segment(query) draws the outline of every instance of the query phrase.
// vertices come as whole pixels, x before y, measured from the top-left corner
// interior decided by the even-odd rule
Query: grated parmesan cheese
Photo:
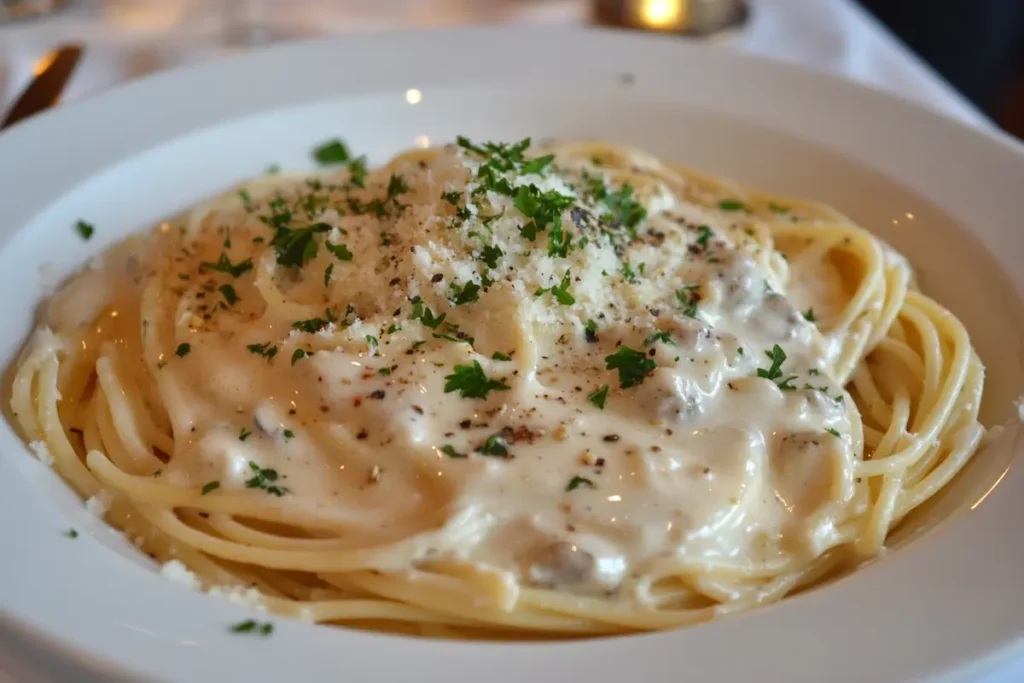
[[[108,511],[113,498],[113,495],[108,491],[102,489],[99,493],[91,497],[85,501],[86,510],[100,519],[104,518]]]
[[[174,559],[163,564],[160,571],[161,575],[173,582],[195,591],[201,590],[201,582],[197,576],[178,560]]]
[[[265,602],[263,594],[256,587],[245,588],[238,586],[213,586],[207,592],[208,595],[224,599],[238,605],[257,609],[262,611],[266,610]]]
[[[40,440],[36,440],[29,443],[30,448],[37,459],[44,464],[52,467],[54,459],[45,442]]]

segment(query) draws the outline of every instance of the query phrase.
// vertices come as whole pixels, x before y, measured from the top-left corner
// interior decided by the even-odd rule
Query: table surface
[[[82,98],[116,84],[181,62],[213,57],[210,48],[224,32],[223,16],[209,0],[81,0],[75,7],[49,18],[0,26],[0,105],[11,101],[31,77],[34,64],[51,47],[65,41],[84,42],[89,49],[65,95],[65,101]],[[977,127],[993,125],[979,111],[908,50],[881,25],[850,0],[751,0],[752,14],[743,28],[709,39],[728,47],[841,75],[868,85],[890,91]],[[589,2],[582,0],[356,0],[329,3],[322,0],[270,0],[263,2],[265,22],[288,35],[307,37],[332,33],[504,22],[580,25],[587,20]],[[13,669],[0,668],[0,683],[61,680],[62,673],[18,667]],[[982,678],[978,683],[1008,683],[1024,680],[1024,660]]]

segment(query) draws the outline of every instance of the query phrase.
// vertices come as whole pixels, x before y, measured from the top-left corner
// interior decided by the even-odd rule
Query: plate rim
[[[493,27],[485,28],[398,31],[382,34],[347,36],[276,46],[267,50],[214,63],[185,66],[126,84],[20,124],[0,136],[0,176],[18,171],[17,157],[40,139],[66,142],[77,121],[80,135],[91,128],[80,124],[90,122],[91,127],[101,132],[104,124],[91,113],[140,98],[146,101],[145,109],[158,107],[172,90],[180,88],[192,81],[225,82],[236,72],[245,72],[268,62],[290,62],[322,52],[343,54],[371,46],[382,52],[385,46],[420,41],[438,45],[455,41],[508,41],[524,34],[524,27]],[[645,36],[598,29],[560,28],[539,29],[530,26],[530,38],[551,42],[566,38],[584,42],[591,41],[595,47],[616,44],[615,50],[631,50],[669,52],[678,51],[681,56],[690,56],[735,68],[774,73],[808,82],[805,87],[818,87],[858,98],[875,99],[875,106],[925,120],[930,125],[955,138],[986,141],[966,143],[970,146],[986,144],[1010,153],[1016,160],[1010,164],[1024,170],[1024,145],[995,130],[977,129],[947,118],[931,108],[889,92],[822,73],[811,68],[725,50],[716,46],[697,46],[670,42],[670,38]],[[290,648],[309,643],[316,647],[342,643],[340,634],[355,648],[376,649],[383,640],[387,641],[382,647],[389,648],[391,643],[403,642],[407,654],[429,661],[444,662],[442,651],[461,659],[468,666],[494,666],[479,654],[489,649],[488,658],[499,657],[494,646],[458,644],[462,653],[451,653],[453,646],[439,644],[435,641],[414,640],[347,631],[332,631],[279,620],[279,632],[274,639],[291,643]],[[956,524],[956,536],[965,536],[970,532],[965,527],[976,528],[1006,508],[1020,510],[1021,506],[1011,507],[1013,495],[1024,493],[1024,478],[1015,466],[989,502],[971,519],[951,520],[941,528],[950,530],[925,548],[917,549],[922,539],[884,563],[863,569],[858,576],[889,566],[890,561],[906,563],[925,554],[935,554],[948,543]],[[631,650],[669,650],[679,637],[679,632],[637,636],[565,645],[549,643],[531,645],[535,652],[550,653],[570,647],[593,653],[603,651],[615,653],[600,656],[614,669],[615,658],[630,654]],[[827,591],[810,593],[746,615],[734,617],[696,629],[693,633],[707,633],[696,640],[707,641],[712,635],[739,624],[748,624],[772,613],[794,613],[806,611],[811,600],[823,605],[837,603],[839,592],[850,593],[853,582],[841,581]],[[54,637],[54,631],[23,611],[9,614],[12,618],[41,633],[62,649],[95,662],[101,666],[145,677],[156,677],[165,672],[153,662],[126,664],[122,660],[105,658],[93,651],[82,650],[73,642]],[[236,620],[248,613],[234,606],[211,600],[205,596],[183,594],[178,596],[181,602],[196,605],[196,613],[208,616],[227,615]],[[23,219],[10,221],[21,226],[49,204],[48,200],[35,197],[30,196],[21,200],[25,205]],[[217,114],[208,114],[208,125],[217,125],[229,119],[253,114],[254,110],[237,112],[218,104]],[[147,149],[137,146],[122,157],[97,157],[93,164],[104,170]],[[528,671],[553,671],[565,665],[557,660],[550,661],[551,654],[545,654],[535,666],[555,667],[537,670],[531,663],[522,663]],[[73,179],[69,173],[59,193],[55,188],[47,191],[52,199],[72,189],[82,178]],[[1010,638],[1020,651],[1024,630],[1024,613],[1014,624],[1017,632]],[[5,455],[0,457],[0,472],[6,471],[24,484],[25,474],[12,472],[13,466]],[[0,250],[21,229],[8,227],[0,235]],[[9,493],[16,499],[18,491],[13,491],[8,477],[1,477],[0,494]],[[163,143],[182,133],[166,134],[152,134],[150,145]],[[960,673],[983,664],[981,659],[959,661]],[[994,647],[981,654],[989,658],[1005,656],[1009,648]],[[100,565],[112,565],[119,561],[110,551],[101,549],[97,551],[110,557],[101,558]],[[3,438],[12,438],[13,432],[5,422],[0,429]],[[335,93],[328,93],[307,102],[341,98]],[[8,598],[0,595],[0,614],[7,612]],[[154,574],[146,584],[156,586],[166,581]],[[518,652],[523,646],[505,645],[504,653]],[[244,645],[238,645],[229,656],[246,652]],[[670,670],[651,670],[651,675],[670,674]],[[5,530],[0,533],[0,539],[6,539],[11,533]],[[179,652],[185,647],[180,642],[172,651]],[[501,655],[512,664],[516,656]],[[9,570],[0,567],[0,577],[6,576]],[[933,666],[927,675],[935,675],[939,671]],[[350,95],[362,94],[367,90],[354,90]],[[637,644],[656,642],[660,645],[643,646]],[[89,175],[83,166],[78,175]],[[264,106],[257,111],[266,111],[272,108]],[[286,106],[294,106],[300,102],[288,102]],[[280,652],[280,645],[269,648]],[[150,645],[139,650],[151,650],[152,640]],[[648,76],[657,80],[665,76]],[[1007,646],[1008,641],[995,646]],[[606,67],[603,75],[610,75]]]

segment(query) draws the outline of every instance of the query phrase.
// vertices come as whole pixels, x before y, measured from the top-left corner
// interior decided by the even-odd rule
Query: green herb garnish
[[[449,297],[454,307],[478,301],[479,297],[480,286],[474,282],[470,281],[465,286],[461,286],[456,283],[452,283],[452,291],[455,297]]]
[[[228,284],[224,284],[219,287],[219,291],[222,293],[229,306],[234,305],[240,299],[232,286]]]
[[[219,488],[220,488],[220,484],[219,480],[215,480],[209,482],[202,487],[201,491],[201,495],[206,495]]]
[[[606,369],[617,369],[621,388],[628,388],[640,384],[656,366],[656,362],[646,354],[626,346],[621,346],[615,353],[605,357]]]
[[[274,482],[278,480],[278,474],[276,470],[268,468],[261,468],[255,461],[249,461],[249,468],[253,472],[253,476],[244,483],[247,488],[264,490],[271,494],[279,497],[289,492],[286,488],[277,486]],[[291,430],[285,430],[286,434]]]
[[[251,344],[246,347],[250,352],[264,357],[269,361],[277,354],[278,350],[277,346],[272,345],[268,342],[263,344]]]
[[[261,636],[269,636],[273,631],[274,626],[271,622],[260,623],[254,620],[250,619],[234,625],[230,628],[231,633],[244,634],[257,634]]]
[[[587,399],[590,403],[603,410],[608,395],[609,385],[605,384],[597,390],[588,395]]]
[[[688,285],[675,292],[677,302],[683,310],[683,314],[696,320],[698,305],[701,299],[699,289],[700,285]]]
[[[502,391],[511,389],[504,381],[489,379],[485,374],[479,362],[474,360],[472,365],[455,365],[453,373],[446,376],[444,389],[445,393],[458,391],[463,398],[474,398],[485,399],[491,391]]]
[[[585,486],[589,488],[596,488],[596,487],[593,481],[587,478],[574,475],[567,485],[565,489],[566,492],[570,492],[582,486]]]
[[[666,344],[674,346],[676,345],[669,332],[665,331],[659,331],[654,333],[653,333],[646,338],[643,343],[644,346],[650,346],[656,342],[662,342]]]
[[[93,236],[95,229],[93,225],[82,220],[78,220],[76,223],[75,228],[78,234],[83,240],[88,241]]]
[[[497,351],[492,354],[491,358],[494,360],[503,361],[511,361],[511,357],[508,355]]]
[[[500,434],[494,434],[487,438],[483,445],[475,449],[475,452],[488,456],[508,457],[508,444]]]
[[[748,207],[741,201],[733,199],[719,201],[719,208],[723,211],[749,211]]]
[[[538,297],[549,291],[557,302],[562,305],[571,305],[575,303],[575,299],[568,290],[571,283],[571,272],[567,270],[562,279],[559,285],[553,286],[549,288],[544,288],[538,289],[534,295]]]
[[[761,368],[757,368],[757,376],[771,380],[775,380],[782,376],[781,367],[783,363],[786,359],[786,355],[782,348],[776,343],[771,350],[764,353],[773,362],[768,370]]]
[[[457,451],[453,446],[449,444],[445,444],[439,450],[446,455],[451,458],[464,458],[468,457],[467,454]]]
[[[291,359],[291,365],[293,366],[300,360],[308,355],[306,351],[302,349],[296,349],[293,353]]]
[[[191,345],[188,343],[182,343],[177,346],[175,353],[178,357],[183,357],[187,355],[191,350]]]
[[[320,145],[314,149],[313,154],[316,161],[323,165],[341,164],[348,162],[350,158],[350,154],[348,149],[344,142],[336,138]]]
[[[805,319],[806,320],[813,323],[817,321],[817,318],[814,312],[813,308],[809,308],[802,314]]]
[[[226,253],[222,252],[216,262],[209,262],[205,261],[201,263],[201,267],[207,269],[229,274],[236,279],[253,268],[252,258],[248,258],[236,264],[232,264]]]

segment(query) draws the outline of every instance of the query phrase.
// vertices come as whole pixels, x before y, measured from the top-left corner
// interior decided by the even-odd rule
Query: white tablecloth
[[[64,98],[75,99],[186,58],[190,45],[200,45],[221,27],[209,0],[84,0],[75,8],[52,18],[0,27],[0,103],[9,102],[31,76],[33,64],[49,48],[64,41],[85,42],[89,49]],[[989,121],[851,0],[750,0],[754,8],[750,22],[742,30],[714,38],[738,49],[839,74],[876,87],[886,89],[976,126],[991,125]],[[300,35],[474,23],[521,22],[572,24],[586,21],[589,3],[581,0],[272,0],[264,3],[270,22]],[[1024,680],[1024,661],[985,677],[981,683],[1011,683]]]

